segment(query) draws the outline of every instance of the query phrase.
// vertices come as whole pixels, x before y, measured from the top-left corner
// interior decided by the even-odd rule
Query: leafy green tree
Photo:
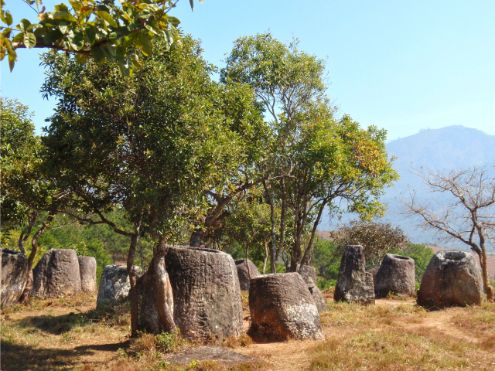
[[[298,50],[296,43],[285,45],[268,34],[261,34],[251,37],[244,37],[237,40],[222,73],[222,81],[248,83],[253,87],[259,104],[262,108],[271,131],[268,155],[259,165],[267,201],[271,209],[271,270],[275,271],[275,261],[286,243],[287,225],[289,215],[293,218],[292,222],[294,239],[291,243],[290,252],[291,260],[289,269],[295,271],[299,264],[308,264],[311,260],[315,233],[325,208],[337,209],[340,201],[345,200],[348,209],[367,217],[380,213],[381,206],[377,199],[384,187],[397,177],[387,158],[384,142],[385,132],[372,127],[367,130],[360,129],[358,124],[345,115],[341,120],[334,120],[332,109],[328,105],[323,80],[324,64],[314,57]],[[280,204],[281,212],[280,221],[275,225],[275,207]]]
[[[32,281],[30,272],[39,249],[39,240],[52,221],[59,208],[65,201],[67,193],[59,190],[43,170],[43,164],[42,157],[44,149],[39,139],[34,132],[34,125],[31,120],[27,107],[16,101],[1,98],[0,103],[0,128],[1,132],[0,157],[1,178],[0,183],[1,194],[0,196],[2,223],[1,222],[2,243],[5,243],[6,238],[13,229],[21,228],[17,240],[17,246],[20,252],[28,255],[28,263],[26,273],[26,286],[20,300],[24,301],[28,299]],[[25,244],[30,241],[30,250],[26,249]]]
[[[205,197],[208,206],[206,213],[195,215],[194,221],[195,227],[190,240],[190,245],[195,246],[203,244],[211,245],[215,243],[217,234],[221,233],[225,218],[229,213],[229,209],[232,204],[240,201],[248,194],[251,189],[260,183],[260,174],[257,165],[266,155],[268,135],[268,128],[262,118],[261,113],[256,105],[252,90],[249,85],[238,83],[228,83],[218,85],[220,95],[216,102],[223,115],[223,126],[230,134],[230,151],[233,156],[229,157],[227,162],[220,164],[222,170],[212,187],[204,191]]]
[[[69,191],[72,196],[70,208],[64,211],[89,224],[108,224],[115,232],[130,238],[127,265],[133,287],[136,278],[132,268],[140,236],[149,236],[155,243],[155,254],[162,254],[168,243],[180,241],[183,237],[181,233],[194,215],[206,215],[209,205],[206,198],[209,191],[224,183],[227,175],[235,173],[244,154],[239,137],[250,128],[249,115],[243,120],[228,116],[228,99],[244,99],[246,90],[239,86],[224,87],[213,81],[210,75],[214,68],[204,61],[198,44],[188,36],[170,46],[158,42],[152,55],[131,75],[124,75],[115,64],[79,63],[72,57],[48,55],[45,61],[49,71],[43,91],[58,98],[57,107],[44,141],[48,149],[47,165],[60,187]],[[127,224],[110,218],[109,212],[117,206],[125,210]]]
[[[262,272],[266,271],[269,254],[269,244],[271,236],[270,211],[268,203],[263,202],[262,195],[262,190],[258,188],[253,190],[248,197],[239,202],[235,203],[233,209],[225,219],[225,224],[222,230],[222,244],[226,247],[223,249],[229,251],[239,258],[249,258],[259,265],[262,265]],[[232,250],[231,246],[238,246],[237,252]]]
[[[72,0],[55,5],[53,10],[47,10],[43,0],[23,0],[23,2],[33,10],[37,19],[20,19],[15,25],[12,13],[5,8],[5,0],[0,0],[0,20],[3,24],[0,28],[0,61],[7,56],[11,71],[17,58],[16,50],[20,48],[45,48],[74,53],[82,60],[92,57],[95,61],[108,60],[116,61],[123,67],[130,64],[139,65],[144,57],[153,53],[153,39],[159,38],[170,45],[176,36],[175,30],[179,23],[178,19],[169,14],[179,0],[140,0],[128,1],[84,0],[80,1]],[[191,7],[193,7],[193,0],[189,0]]]

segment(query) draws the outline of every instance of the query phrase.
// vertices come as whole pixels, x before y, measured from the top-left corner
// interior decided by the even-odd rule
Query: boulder
[[[220,251],[212,249],[174,246],[169,248],[166,257],[166,269],[169,275],[173,291],[174,313],[174,320],[182,335],[190,339],[203,340],[219,340],[229,337],[236,337],[241,335],[243,322],[242,317],[242,307],[240,291],[240,286],[235,263],[230,255]]]
[[[79,263],[76,251],[71,249],[52,249],[45,253],[33,271],[33,284],[32,295],[40,298],[51,297],[56,297],[73,294],[81,291],[81,279],[79,269]]]
[[[97,309],[108,308],[127,300],[130,288],[130,283],[126,267],[115,265],[107,265],[104,269],[100,283],[97,299]]]
[[[96,272],[97,266],[95,258],[90,256],[79,256],[78,259],[79,263],[79,267],[81,282],[81,287],[82,291],[87,292],[96,292],[97,285],[96,282]]]
[[[247,333],[257,341],[280,341],[290,339],[323,339],[321,329],[319,312],[305,282],[300,274],[293,272],[292,273],[274,274],[265,275],[252,279],[249,292],[249,305],[251,317],[251,325]]]
[[[447,252],[438,252],[432,257],[423,276],[418,294],[417,301],[418,304],[429,309],[438,309],[453,306],[479,305],[483,297],[483,287],[480,268],[476,257],[471,253],[460,251],[449,251]]]
[[[1,278],[0,286],[1,298],[1,306],[2,308],[12,304],[18,302],[26,285],[29,274],[28,260],[23,254],[5,249],[0,249],[2,255]]]
[[[249,290],[250,282],[251,279],[260,276],[260,274],[256,266],[251,260],[247,259],[235,260],[237,271],[238,277],[240,284],[240,290]]]
[[[375,296],[378,298],[388,297],[389,293],[407,296],[414,296],[416,291],[415,278],[415,263],[412,258],[393,254],[386,254],[384,257],[375,277]]]
[[[374,304],[375,299],[373,278],[372,274],[366,271],[365,266],[365,257],[363,247],[359,245],[348,245],[345,249],[341,261],[338,278],[334,294],[334,301],[356,302],[363,304]]]
[[[313,266],[305,265],[301,265],[298,270],[299,273],[302,277],[305,282],[314,301],[320,313],[326,309],[326,301],[316,284],[317,277],[316,270]]]

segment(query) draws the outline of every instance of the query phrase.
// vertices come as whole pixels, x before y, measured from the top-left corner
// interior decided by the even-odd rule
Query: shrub
[[[341,249],[347,245],[354,245],[358,244],[363,246],[366,259],[366,263],[368,268],[376,266],[380,264],[383,257],[386,253],[397,250],[401,251],[408,244],[408,240],[404,233],[401,229],[390,224],[362,221],[354,221],[348,226],[341,228],[334,233],[334,241]]]

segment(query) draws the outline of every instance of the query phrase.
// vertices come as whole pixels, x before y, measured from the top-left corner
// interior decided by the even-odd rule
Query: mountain
[[[413,193],[416,200],[423,204],[441,208],[447,206],[447,200],[436,193],[432,193],[424,183],[421,174],[427,175],[433,173],[448,173],[449,171],[467,169],[474,167],[492,167],[488,170],[495,176],[495,135],[488,135],[479,130],[460,126],[451,126],[442,128],[422,130],[417,134],[391,141],[386,145],[389,156],[393,158],[393,166],[401,178],[385,191],[382,200],[387,205],[387,212],[383,220],[397,226],[401,227],[412,241],[444,245],[448,245],[437,233],[419,228],[419,220],[408,215],[406,206]],[[329,222],[327,216],[319,229],[324,230],[334,229],[337,225]],[[345,216],[338,224],[348,223],[351,217]],[[461,247],[457,242],[451,245]]]
[[[443,243],[436,234],[418,227],[418,220],[407,215],[405,204],[409,202],[412,194],[418,202],[427,205],[434,205],[439,208],[446,207],[448,201],[436,193],[432,193],[425,184],[421,175],[426,176],[432,173],[448,173],[449,171],[467,169],[474,167],[484,167],[495,176],[495,136],[486,134],[479,130],[460,126],[450,126],[444,128],[423,130],[414,135],[392,141],[387,144],[387,152],[394,158],[393,167],[400,174],[400,179],[386,191],[382,199],[388,209],[385,220],[401,227],[408,235],[411,240],[419,242]]]

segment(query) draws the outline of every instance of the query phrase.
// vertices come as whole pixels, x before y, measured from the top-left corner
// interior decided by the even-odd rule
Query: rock
[[[318,282],[317,281],[317,274],[316,270],[313,266],[307,265],[303,265],[299,266],[297,271],[298,271],[306,282],[309,279],[307,278],[311,278],[314,283]]]
[[[341,262],[337,283],[334,295],[334,301],[356,302],[363,304],[374,304],[375,297],[374,292],[373,275],[365,270],[365,258],[362,245],[348,245],[345,249]]]
[[[407,296],[415,296],[416,289],[415,280],[415,263],[412,258],[391,254],[386,254],[383,259],[379,269],[376,274],[375,281],[375,296],[378,298],[382,298],[387,297],[389,293]]]
[[[153,258],[147,271],[137,280],[136,285],[130,292],[131,305],[132,333],[134,336],[139,331],[157,334],[164,332],[170,332],[175,330],[173,293],[168,274],[165,267],[165,258],[166,250],[161,251],[155,251]]]
[[[104,269],[99,287],[97,299],[97,309],[108,308],[127,300],[130,288],[130,283],[126,267],[115,265],[107,265]]]
[[[29,274],[28,260],[23,254],[5,249],[0,249],[2,255],[1,278],[0,286],[1,298],[1,306],[2,308],[18,302],[26,285]]]
[[[306,283],[310,293],[320,313],[326,310],[327,308],[326,301],[323,295],[318,287],[311,277],[309,277],[305,280],[305,284]]]
[[[95,258],[90,256],[79,256],[78,259],[79,263],[79,267],[81,282],[81,287],[82,291],[87,292],[96,292],[97,285],[96,282],[96,272],[97,266]]]
[[[327,307],[326,305],[326,301],[318,287],[317,288],[316,281],[317,277],[316,270],[313,266],[303,265],[299,267],[298,271],[307,285],[310,293],[319,311],[320,312],[325,311]]]
[[[377,266],[373,267],[367,270],[372,276],[373,278],[374,283],[376,284],[376,276],[378,272],[378,271],[380,268],[380,266]]]
[[[81,291],[81,279],[79,269],[79,264],[76,251],[71,249],[52,249],[45,253],[33,271],[33,284],[32,295],[40,298],[51,297],[57,297],[76,293]]]
[[[182,351],[172,353],[165,356],[166,361],[172,366],[183,366],[181,367],[176,367],[181,370],[186,370],[191,368],[191,363],[195,363],[209,361],[221,364],[212,367],[212,369],[238,369],[239,364],[251,362],[256,362],[257,358],[245,355],[235,352],[231,349],[225,347],[211,346],[195,346]],[[241,369],[252,369],[250,367],[239,368]],[[175,369],[175,367],[170,367],[170,369]]]
[[[214,340],[240,336],[242,332],[242,307],[239,282],[235,263],[230,255],[218,250],[188,247],[170,247],[166,256],[166,268],[169,275],[173,291],[175,324],[179,327],[181,334],[189,339],[206,340]]]
[[[253,278],[260,276],[260,274],[256,266],[251,260],[247,259],[248,260],[243,259],[235,261],[237,269],[237,272],[241,290],[249,290],[250,280]]]
[[[269,274],[252,279],[249,292],[249,305],[251,316],[251,324],[248,334],[258,341],[280,341],[290,339],[323,339],[321,329],[319,312],[305,282],[300,274],[294,272],[282,274]]]
[[[471,253],[460,251],[450,251],[446,252],[439,252],[434,255],[430,261],[423,276],[418,294],[417,301],[418,305],[431,309],[438,309],[451,306],[480,305],[483,295],[483,287],[480,268],[476,257]]]

